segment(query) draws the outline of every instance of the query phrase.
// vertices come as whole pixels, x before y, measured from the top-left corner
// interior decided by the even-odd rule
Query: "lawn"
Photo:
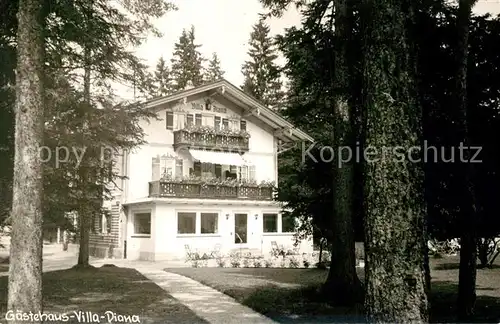
[[[208,323],[198,317],[186,307],[173,298],[155,284],[147,279],[134,269],[122,268],[111,266],[104,266],[100,268],[80,269],[73,269],[43,273],[43,292],[44,312],[56,314],[68,313],[70,315],[75,311],[92,312],[103,316],[107,310],[122,315],[138,315],[141,323]],[[0,307],[1,321],[5,319],[4,315],[6,311],[7,297],[7,277],[0,277]],[[82,323],[75,316],[66,323]],[[108,322],[101,318],[100,322]]]
[[[312,269],[220,268],[172,268],[165,271],[181,274],[203,283],[229,295],[245,305],[281,323],[299,323],[312,322],[316,323],[337,322],[358,322],[362,320],[362,307],[347,308],[331,307],[318,295],[317,290],[327,277],[327,270]],[[442,259],[431,259],[432,290],[431,299],[432,305],[431,322],[456,322],[455,309],[458,275],[458,257],[447,257]],[[499,323],[500,315],[500,269],[478,269],[476,316],[474,322],[491,323]],[[359,275],[362,280],[364,276],[363,269],[359,269]]]

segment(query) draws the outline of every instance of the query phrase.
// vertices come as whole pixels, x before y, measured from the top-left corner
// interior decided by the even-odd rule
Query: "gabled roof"
[[[283,140],[288,142],[293,141],[307,141],[314,142],[313,138],[304,132],[294,126],[279,114],[266,107],[261,103],[224,79],[187,90],[181,91],[171,95],[164,97],[152,99],[145,103],[146,108],[153,108],[163,104],[184,99],[190,96],[205,92],[217,93],[244,109],[248,115],[252,115],[274,129],[274,135]]]

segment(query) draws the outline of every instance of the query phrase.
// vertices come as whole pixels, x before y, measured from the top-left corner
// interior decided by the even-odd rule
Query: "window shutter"
[[[166,128],[170,130],[173,130],[174,126],[174,113],[172,112],[167,111],[166,114]]]

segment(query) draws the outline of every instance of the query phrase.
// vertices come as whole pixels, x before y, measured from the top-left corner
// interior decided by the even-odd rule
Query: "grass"
[[[362,320],[362,307],[347,308],[333,307],[327,304],[319,294],[318,289],[325,280],[327,275],[327,270],[310,269],[220,268],[177,268],[165,270],[170,272],[177,273],[191,278],[226,294],[234,298],[241,303],[281,323],[328,322],[358,322]],[[458,288],[458,257],[446,257],[431,260],[432,290],[431,297],[431,322],[456,322],[456,311],[455,307]],[[497,323],[500,318],[500,271],[496,269],[480,269],[477,275],[477,297],[475,318],[468,322]],[[363,280],[364,274],[363,269],[359,269],[358,275]]]
[[[100,268],[72,269],[43,273],[43,296],[44,312],[55,314],[68,313],[72,315],[74,311],[91,312],[103,315],[107,310],[122,315],[138,315],[141,323],[207,323],[198,317],[185,306],[181,304],[162,289],[133,269],[123,268],[112,266],[104,266]],[[7,301],[7,277],[0,277],[0,314],[5,314]],[[68,323],[78,323],[78,319],[74,316]],[[104,318],[100,322],[107,322]],[[6,318],[2,315],[2,319]]]

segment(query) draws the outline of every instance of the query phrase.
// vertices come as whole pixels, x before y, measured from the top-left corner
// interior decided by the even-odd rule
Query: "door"
[[[248,225],[248,215],[246,214],[236,213],[235,215],[234,213],[235,221],[235,226],[234,233],[235,231],[234,239],[234,243],[237,244],[245,244],[247,243]]]

